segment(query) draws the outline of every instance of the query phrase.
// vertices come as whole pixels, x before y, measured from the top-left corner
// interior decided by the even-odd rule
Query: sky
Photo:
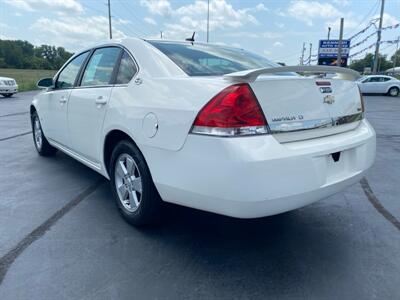
[[[210,0],[210,25],[209,42],[243,48],[265,56],[270,59],[292,65],[298,64],[303,42],[307,43],[304,57],[308,57],[311,43],[313,56],[318,53],[318,40],[327,38],[328,27],[331,27],[331,39],[339,38],[340,17],[344,17],[344,38],[348,38],[366,27],[371,20],[379,16],[380,4],[381,0],[215,0]],[[0,39],[19,39],[26,40],[36,45],[47,44],[61,46],[72,52],[108,39],[108,17],[107,0],[0,0]],[[113,38],[137,37],[146,38],[159,38],[161,30],[165,39],[183,40],[196,31],[196,41],[206,41],[207,21],[207,0],[111,0]],[[400,0],[386,0],[383,26],[391,26],[400,23]],[[395,40],[400,34],[400,27],[382,31],[382,40]],[[377,40],[374,34],[362,44],[352,49],[350,54],[355,53],[372,44]],[[351,41],[353,45],[361,41],[376,30],[372,25],[368,30]],[[382,53],[392,55],[395,51],[397,45],[381,44]],[[365,52],[353,58],[363,58]],[[374,52],[372,48],[366,52]]]

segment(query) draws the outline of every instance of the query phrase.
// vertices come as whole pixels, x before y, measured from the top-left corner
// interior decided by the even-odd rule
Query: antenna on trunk
[[[194,36],[195,38],[195,32],[193,32],[193,34],[191,38],[186,38],[185,40],[193,43],[195,41]]]

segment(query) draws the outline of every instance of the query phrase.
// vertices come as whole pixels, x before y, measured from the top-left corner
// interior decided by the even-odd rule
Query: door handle
[[[61,96],[59,100],[59,101],[61,104],[65,104],[67,101],[67,97],[63,96]]]
[[[99,105],[105,105],[107,102],[106,98],[105,100],[103,96],[98,96],[95,102],[95,103]]]

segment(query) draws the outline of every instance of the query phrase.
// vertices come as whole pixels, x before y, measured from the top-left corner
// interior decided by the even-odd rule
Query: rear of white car
[[[18,92],[18,86],[16,82],[13,78],[4,77],[0,77],[0,95],[1,95],[5,97],[10,97],[14,94]]]
[[[331,195],[360,180],[364,173],[373,163],[375,155],[375,132],[362,116],[360,98],[357,88],[353,86],[357,92],[348,98],[338,96],[340,109],[335,109],[323,103],[323,94],[320,95],[318,105],[312,98],[312,92],[302,95],[300,86],[308,80],[268,79],[248,85],[254,91],[267,123],[244,124],[240,129],[228,130],[224,127],[198,127],[195,121],[191,132],[188,136],[182,149],[177,152],[170,152],[152,156],[151,165],[152,174],[161,197],[166,201],[240,218],[251,218],[271,215],[298,208]],[[318,128],[290,129],[298,123],[304,124],[311,123],[317,126],[319,120],[324,120],[325,124]],[[343,116],[353,116],[353,120],[340,125],[334,123],[340,113]],[[276,119],[298,117],[302,114],[302,121],[272,121]],[[297,93],[290,93],[291,85],[300,89]],[[285,85],[286,89],[279,90],[280,83]],[[239,133],[228,136],[226,131]],[[318,88],[313,80],[315,90],[319,93]],[[172,170],[172,176],[164,170]],[[288,107],[284,112],[282,107]]]
[[[154,151],[151,155],[150,167],[155,184],[163,200],[208,211],[241,218],[263,217],[295,209],[331,195],[360,180],[365,172],[374,163],[376,143],[375,131],[363,116],[364,111],[363,100],[356,83],[350,80],[309,78],[292,74],[264,75],[262,71],[245,71],[226,75],[221,78],[213,77],[208,80],[226,85],[214,94],[198,113],[182,148],[175,152]],[[181,58],[171,57],[176,60]]]

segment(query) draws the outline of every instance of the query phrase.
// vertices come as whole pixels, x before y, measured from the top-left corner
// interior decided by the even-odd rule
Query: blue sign
[[[319,40],[319,45],[318,58],[337,58],[338,54],[339,42],[339,40]],[[341,57],[347,59],[349,55],[350,47],[350,40],[342,40],[342,42]]]

